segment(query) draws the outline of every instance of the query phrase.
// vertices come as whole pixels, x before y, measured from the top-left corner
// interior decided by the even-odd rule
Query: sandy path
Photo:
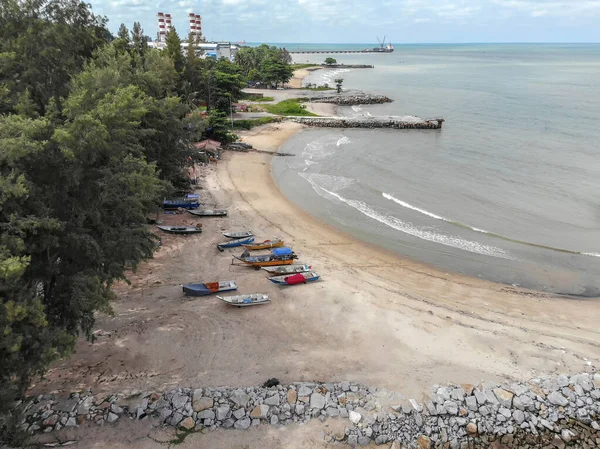
[[[229,207],[230,217],[201,219],[205,231],[200,235],[185,237],[163,235],[163,245],[153,261],[143,265],[131,278],[132,286],[119,286],[114,317],[98,317],[98,340],[94,343],[80,341],[71,360],[58,364],[34,389],[34,393],[88,387],[95,391],[160,390],[175,386],[242,386],[259,384],[274,376],[284,383],[307,380],[331,381],[352,380],[383,387],[420,399],[432,383],[477,383],[482,380],[527,379],[538,373],[580,371],[589,363],[598,366],[600,358],[600,333],[597,326],[600,304],[597,300],[562,299],[438,271],[403,259],[342,234],[289,204],[271,180],[269,156],[254,153],[226,155],[227,162],[204,169],[202,200],[208,205]],[[253,228],[258,239],[281,237],[323,277],[320,283],[283,288],[270,284],[262,272],[230,265],[232,250],[220,254],[213,245],[223,239],[220,230]],[[213,297],[188,300],[182,296],[180,284],[187,282],[237,279],[241,292],[268,292],[274,301],[266,306],[245,309],[231,308]],[[208,447],[247,447],[277,448],[303,437],[293,431],[265,430],[247,433],[215,432],[201,437]],[[275,150],[292,134],[302,129],[299,124],[285,123],[250,131],[243,139],[261,149]],[[165,223],[189,223],[197,220],[188,215],[163,215]],[[103,441],[104,436],[91,434],[88,441]],[[322,439],[315,442],[301,447],[322,447]]]

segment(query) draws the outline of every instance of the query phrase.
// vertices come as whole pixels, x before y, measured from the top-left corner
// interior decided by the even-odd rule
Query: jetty
[[[289,54],[347,54],[370,53],[376,53],[371,51],[359,50],[303,50],[291,51],[287,50]]]
[[[401,129],[420,129],[437,130],[441,129],[445,120],[441,117],[424,119],[416,118],[413,120],[409,120],[390,117],[316,117],[294,116],[290,116],[283,119],[313,127],[342,128],[364,128],[371,129],[378,128]]]

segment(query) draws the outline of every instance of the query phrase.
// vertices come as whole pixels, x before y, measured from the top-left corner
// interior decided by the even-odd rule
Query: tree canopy
[[[184,55],[180,38],[174,29],[168,34],[165,51],[149,48],[147,37],[137,21],[130,30],[124,23],[115,38],[106,28],[107,19],[93,14],[89,5],[78,0],[4,0],[0,5],[0,187],[0,353],[0,414],[25,392],[32,378],[43,373],[52,361],[69,354],[78,335],[90,337],[96,312],[110,313],[111,286],[141,262],[152,257],[159,241],[144,223],[171,191],[189,189],[186,168],[193,148],[191,142],[210,137],[225,141],[233,139],[227,117],[232,103],[240,99],[248,77],[276,86],[291,78],[290,56],[283,50],[265,45],[241,51],[237,62],[199,58],[192,47]],[[204,104],[211,113],[202,118],[199,108]]]
[[[242,73],[250,82],[256,82],[274,87],[287,83],[293,75],[293,70],[291,66],[292,59],[290,54],[284,49],[263,44],[257,47],[246,47],[239,50],[236,55],[235,62],[241,67]]]

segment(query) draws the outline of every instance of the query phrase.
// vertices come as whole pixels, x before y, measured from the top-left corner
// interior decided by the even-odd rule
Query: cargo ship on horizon
[[[394,48],[391,43],[385,44],[386,36],[384,36],[383,41],[380,41],[378,37],[377,38],[377,39],[379,43],[379,47],[370,48],[362,50],[362,52],[369,53],[390,53],[394,51]]]

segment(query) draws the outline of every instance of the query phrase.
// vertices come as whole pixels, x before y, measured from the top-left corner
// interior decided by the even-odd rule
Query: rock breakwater
[[[347,419],[345,432],[328,436],[330,440],[343,441],[352,446],[368,445],[372,442],[396,449],[403,447],[417,449],[448,448],[452,449],[488,447],[517,449],[550,447],[560,449],[568,447],[587,449],[600,447],[600,373],[583,373],[574,375],[532,379],[526,383],[512,383],[497,385],[447,385],[434,387],[428,401],[422,403],[382,390],[348,382],[332,383],[299,383],[268,388],[257,387],[235,388],[178,388],[165,393],[148,392],[108,395],[94,395],[89,391],[71,394],[68,398],[59,399],[53,395],[42,395],[21,406],[25,417],[21,427],[30,433],[45,432],[78,425],[87,420],[103,424],[125,419],[144,419],[151,417],[163,424],[189,430],[231,428],[243,430],[253,426],[267,424],[278,426],[294,423],[304,423],[311,419]]]
[[[286,117],[286,120],[304,124],[308,126],[317,127],[346,128],[366,128],[370,129],[377,128],[402,129],[441,129],[444,119],[425,120],[416,118],[409,120],[381,117],[294,117]]]
[[[309,100],[314,102],[323,103],[329,103],[343,106],[347,106],[371,104],[380,104],[392,102],[393,100],[388,97],[382,95],[366,94],[358,94],[356,95],[342,95],[330,96],[310,97]]]

